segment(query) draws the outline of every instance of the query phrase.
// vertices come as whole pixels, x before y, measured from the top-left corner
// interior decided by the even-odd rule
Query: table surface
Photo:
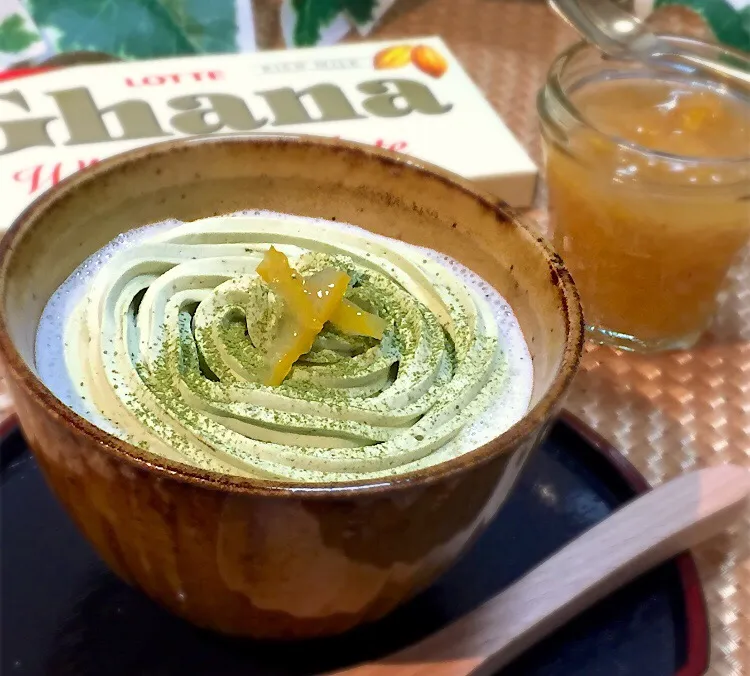
[[[750,467],[750,249],[730,274],[714,324],[702,343],[691,351],[651,356],[633,355],[590,345],[567,402],[567,408],[615,444],[654,485],[689,469],[729,462]],[[541,158],[533,99],[554,56],[575,37],[548,9],[542,0],[415,0],[399,0],[372,34],[373,40],[436,34],[442,36],[486,96],[537,161]],[[712,674],[719,676],[750,675],[750,510],[734,530],[698,548],[696,556],[704,583],[712,626]],[[260,47],[280,46],[277,0],[255,2]],[[11,406],[0,382],[0,409]],[[543,209],[533,212],[542,230],[546,227]]]

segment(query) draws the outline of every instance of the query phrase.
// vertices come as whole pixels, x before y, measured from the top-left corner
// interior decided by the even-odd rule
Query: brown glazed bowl
[[[71,177],[45,194],[20,216],[2,242],[0,254],[0,352],[23,429],[51,488],[101,556],[117,574],[181,617],[225,633],[258,637],[293,638],[335,634],[382,616],[426,586],[456,560],[499,509],[527,457],[558,410],[562,396],[576,371],[582,347],[582,319],[577,292],[559,257],[507,207],[453,174],[371,147],[323,139],[256,135],[201,138],[152,145],[114,157]],[[437,466],[374,483],[313,485],[270,483],[213,474],[160,458],[103,432],[68,409],[38,380],[34,365],[35,332],[43,307],[53,292],[81,261],[124,230],[171,217],[190,220],[252,207],[354,223],[376,232],[448,253],[492,283],[512,305],[533,355],[535,374],[532,408],[520,422],[484,447]]]

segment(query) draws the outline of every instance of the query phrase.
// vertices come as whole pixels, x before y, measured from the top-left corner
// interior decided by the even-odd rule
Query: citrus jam
[[[717,294],[731,265],[750,236],[750,104],[725,87],[641,77],[626,77],[587,82],[566,96],[579,121],[564,130],[564,139],[544,128],[552,235],[554,244],[572,274],[582,297],[590,338],[638,351],[690,347],[710,323]]]

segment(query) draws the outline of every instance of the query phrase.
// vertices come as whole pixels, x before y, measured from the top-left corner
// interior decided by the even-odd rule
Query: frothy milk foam
[[[73,311],[83,298],[96,274],[119,252],[135,245],[147,238],[181,224],[180,220],[170,220],[140,227],[118,236],[83,262],[53,294],[43,310],[36,336],[35,353],[36,365],[40,378],[61,401],[77,413],[99,427],[117,436],[124,437],[127,431],[115,427],[81,396],[66,367],[65,349],[67,324]],[[491,308],[497,324],[500,344],[507,362],[508,376],[506,384],[495,401],[476,419],[464,428],[460,434],[435,452],[441,462],[481,446],[507,429],[509,421],[519,421],[528,410],[533,387],[533,364],[524,336],[510,306],[498,292],[478,275],[449,256],[430,249],[413,246],[425,256],[450,269],[478,296],[482,297]],[[354,231],[371,239],[388,240],[388,238],[374,234],[350,224],[266,211],[241,211],[228,216],[286,218],[310,223],[311,228],[321,225],[346,231]],[[497,420],[502,421],[502,428],[498,430]]]

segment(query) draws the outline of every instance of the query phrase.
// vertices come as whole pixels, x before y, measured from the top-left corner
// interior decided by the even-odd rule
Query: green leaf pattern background
[[[0,0],[0,71],[20,61],[42,57],[48,52],[48,46],[26,9],[21,0]]]
[[[718,40],[728,46],[741,50],[750,51],[750,3],[735,2],[731,3],[724,0],[654,0],[654,9],[674,5],[683,6],[695,12],[705,20]]]
[[[54,51],[90,50],[107,52],[123,58],[138,58],[242,51],[243,45],[238,43],[238,13],[244,11],[250,14],[252,0],[0,0],[0,53],[21,55],[36,42],[40,50],[42,43],[39,28]],[[343,17],[359,28],[369,24],[388,0],[287,0],[295,15],[291,39],[298,46],[315,46],[321,39],[321,32]],[[719,40],[732,47],[750,51],[750,0],[650,0],[654,9],[668,5],[680,5],[690,8],[704,17]],[[28,9],[33,21],[24,16]],[[14,13],[13,6],[22,10]]]
[[[18,13],[13,13],[3,18],[0,22],[0,52],[15,54],[21,53],[40,39],[38,34],[29,30],[27,27],[23,17]]]
[[[45,54],[83,50],[105,52],[126,59],[243,51],[249,40],[243,40],[252,24],[252,3],[266,0],[0,0],[0,49],[17,53],[33,41],[43,45]],[[315,45],[321,38],[321,33],[335,21],[354,26],[364,34],[394,0],[286,0],[291,7],[293,19],[292,42],[300,46]],[[24,16],[12,14],[13,7],[17,7]]]
[[[90,50],[107,52],[123,58],[144,58],[175,55],[233,52],[237,51],[235,0],[27,0],[27,5],[35,21],[46,33],[58,51]]]
[[[294,31],[294,43],[299,46],[313,46],[320,40],[322,29],[330,23],[344,11],[355,24],[363,25],[371,21],[378,5],[378,0],[292,0],[292,6],[297,16]]]

